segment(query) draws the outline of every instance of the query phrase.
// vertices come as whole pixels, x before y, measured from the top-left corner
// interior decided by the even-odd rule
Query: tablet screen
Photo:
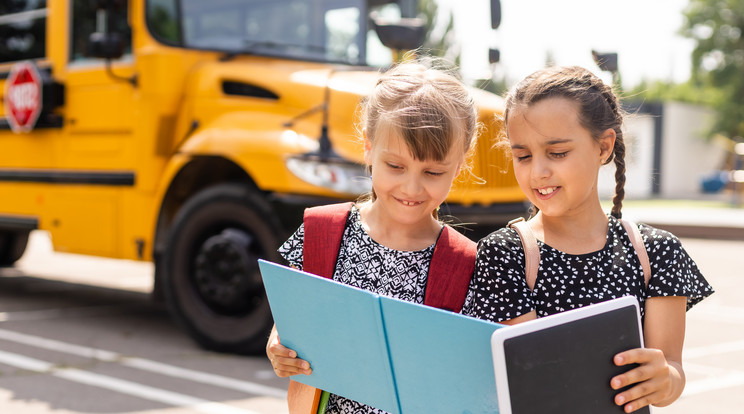
[[[596,414],[623,413],[622,407],[614,405],[614,397],[619,391],[609,387],[611,378],[632,368],[628,366],[618,367],[612,361],[615,354],[626,350],[640,347],[642,343],[640,335],[637,306],[632,305],[539,329],[531,332],[526,332],[503,339],[503,363],[506,373],[511,412],[515,414],[572,413],[589,413]],[[637,413],[649,412],[647,408]],[[502,388],[498,388],[501,399]]]

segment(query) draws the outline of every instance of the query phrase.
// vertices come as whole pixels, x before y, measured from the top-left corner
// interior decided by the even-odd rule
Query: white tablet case
[[[598,414],[623,412],[622,408],[614,404],[613,398],[621,390],[612,390],[609,384],[612,377],[633,368],[630,366],[616,367],[612,360],[616,353],[644,346],[637,299],[630,295],[497,330],[493,333],[491,341],[499,408],[500,414],[587,413]],[[636,413],[650,413],[647,407]]]

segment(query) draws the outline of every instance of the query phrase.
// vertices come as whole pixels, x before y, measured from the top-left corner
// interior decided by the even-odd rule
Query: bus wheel
[[[248,188],[235,184],[223,184],[203,190],[188,201],[177,214],[170,232],[165,250],[159,261],[163,289],[171,314],[202,347],[216,351],[250,354],[263,350],[273,323],[257,262],[260,257],[276,262],[279,258],[276,249],[279,245],[280,227],[266,201]]]
[[[29,237],[29,231],[23,231],[18,232],[14,231],[0,231],[0,266],[12,266],[23,254],[27,245]]]

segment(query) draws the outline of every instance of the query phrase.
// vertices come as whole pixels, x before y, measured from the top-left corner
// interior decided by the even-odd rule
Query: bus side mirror
[[[117,59],[124,55],[127,42],[123,34],[111,30],[112,20],[115,14],[125,12],[127,4],[125,0],[90,0],[90,5],[96,12],[96,31],[89,36],[85,54],[89,57],[111,59]]]
[[[391,49],[400,50],[414,50],[423,45],[426,33],[423,20],[419,18],[403,18],[393,23],[388,22],[374,16],[372,16],[371,21],[377,35],[383,45]]]
[[[125,48],[125,42],[122,35],[119,33],[113,33],[93,32],[89,37],[86,52],[87,56],[96,58],[117,59],[124,55]]]
[[[491,0],[490,4],[491,12],[491,25],[492,29],[496,29],[500,26],[501,20],[501,9],[500,0]]]
[[[489,63],[498,63],[500,60],[500,49],[490,48],[489,51]]]
[[[614,73],[618,71],[618,53],[600,53],[592,49],[592,55],[595,62],[601,70],[610,72]]]

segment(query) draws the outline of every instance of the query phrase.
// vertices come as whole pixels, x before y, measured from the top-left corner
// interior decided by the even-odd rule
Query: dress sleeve
[[[645,225],[641,225],[640,230],[644,238],[649,257],[652,276],[649,282],[647,295],[651,297],[660,296],[687,296],[687,310],[714,292],[712,287],[703,276],[696,264],[683,247],[679,239],[671,233]]]
[[[286,240],[277,250],[280,255],[288,262],[288,265],[297,269],[302,270],[303,268],[303,253],[304,231],[304,223],[295,231],[295,233]]]
[[[479,241],[475,270],[462,311],[465,315],[496,322],[508,320],[529,312],[535,308],[533,295],[526,283],[524,270],[525,258],[520,239],[513,229],[500,229]]]

